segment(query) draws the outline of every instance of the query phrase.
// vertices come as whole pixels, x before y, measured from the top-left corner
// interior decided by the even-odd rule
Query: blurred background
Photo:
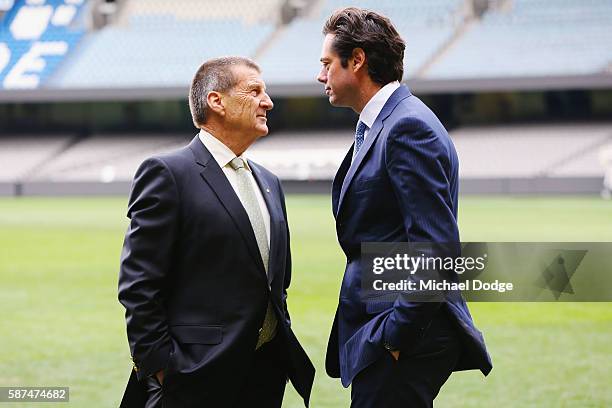
[[[323,24],[334,9],[350,5],[368,8],[389,16],[406,42],[404,82],[433,109],[448,129],[460,157],[460,227],[463,241],[612,241],[612,119],[612,0],[275,0],[0,0],[0,311],[0,386],[71,386],[71,406],[92,407],[117,406],[131,367],[121,307],[116,300],[116,283],[128,193],[135,169],[146,157],[183,146],[195,136],[186,96],[193,74],[205,59],[225,55],[248,55],[260,65],[275,107],[268,115],[270,134],[251,147],[248,156],[278,174],[286,190],[295,266],[289,303],[296,331],[319,370],[312,399],[314,407],[348,407],[348,392],[324,374],[323,358],[345,260],[337,246],[329,196],[332,177],[352,141],[357,115],[349,109],[332,108],[317,81]],[[611,407],[612,308],[609,303],[501,304],[471,304],[475,320],[486,336],[496,368],[486,380],[475,372],[455,374],[442,392],[437,407]],[[284,406],[300,407],[296,393],[289,391]]]
[[[295,187],[306,191],[329,192],[329,183],[351,141],[356,115],[348,109],[331,109],[315,77],[320,69],[321,27],[332,11],[349,3],[337,0],[126,0],[122,1],[38,0],[4,1],[0,1],[0,163],[0,195],[125,194],[138,163],[149,155],[184,145],[195,133],[190,118],[186,96],[192,76],[204,59],[224,55],[245,55],[259,63],[276,107],[269,115],[270,135],[251,149],[252,157]],[[405,83],[428,103],[448,128],[461,158],[461,191],[467,193],[601,193],[606,168],[612,165],[612,2],[608,0],[366,0],[353,3],[389,15],[406,41]]]

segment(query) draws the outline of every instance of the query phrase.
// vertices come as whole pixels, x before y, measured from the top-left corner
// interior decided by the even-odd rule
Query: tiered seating
[[[549,175],[552,177],[599,177],[603,174],[602,169],[605,169],[612,157],[612,127],[601,127],[601,137],[596,139],[591,146],[582,153],[569,158],[561,164],[551,169]]]
[[[82,141],[44,165],[30,179],[38,181],[130,181],[138,167],[147,157],[177,149],[186,145],[192,136],[170,135],[146,136],[124,135],[119,136],[97,135]],[[330,132],[314,133],[278,134],[261,139],[248,150],[247,157],[265,166],[282,178],[291,179],[329,179],[333,177],[351,142],[351,132],[344,133]]]
[[[458,0],[422,0],[383,2],[372,0],[360,1],[357,6],[374,10],[390,17],[407,45],[405,55],[405,77],[410,77],[453,33],[458,10],[462,2]],[[261,65],[266,79],[272,84],[312,83],[320,69],[319,61],[323,37],[321,33],[324,22],[334,10],[355,4],[339,0],[329,0],[324,2],[321,8],[313,11],[312,15],[296,20],[285,29],[258,61]]]
[[[39,169],[32,178],[37,181],[102,181],[131,180],[138,166],[143,160],[152,155],[180,147],[187,143],[187,138],[183,136],[169,135],[153,135],[145,136],[123,135],[95,135],[80,142]]]
[[[259,140],[248,150],[248,157],[263,165],[283,179],[304,180],[327,180],[332,179],[352,141],[352,132],[348,130],[344,132],[306,132],[296,133],[274,134]]]
[[[127,16],[148,16],[169,15],[179,20],[213,21],[218,20],[237,20],[247,23],[258,23],[264,21],[270,22],[274,20],[283,1],[284,0],[224,0],[221,5],[218,0],[182,0],[178,1],[166,0],[129,0],[126,4],[127,9],[125,12]]]
[[[434,64],[424,77],[433,79],[448,78],[456,79],[465,78],[564,75],[590,74],[604,71],[612,59],[609,45],[612,41],[612,2],[605,0],[562,0],[553,3],[541,0],[513,0],[511,10],[493,10],[486,13],[479,24],[474,24],[454,46]]]
[[[612,124],[583,125],[537,125],[476,127],[462,128],[450,133],[455,144],[460,161],[460,178],[526,178],[542,176],[555,176],[561,174],[575,162],[597,153],[599,145],[612,138]],[[592,173],[586,173],[569,171],[572,176],[582,176],[603,175],[603,169],[596,159],[591,164]]]
[[[28,178],[35,169],[42,164],[55,158],[68,144],[71,139],[69,135],[53,136],[27,135],[19,136],[8,136],[4,135],[0,140],[0,182],[13,181],[21,181]]]
[[[74,54],[70,56],[48,86],[58,88],[85,88],[186,87],[199,63],[211,57],[234,54],[254,57],[261,64],[266,82],[272,85],[307,85],[310,93],[316,88],[315,78],[320,69],[321,31],[324,22],[335,9],[354,4],[343,0],[322,0],[315,3],[315,7],[282,28],[275,27],[283,0],[229,0],[221,4],[213,0],[186,0],[179,2],[167,0],[127,0],[117,22],[97,32],[89,33]],[[612,58],[608,44],[612,42],[612,2],[605,0],[560,0],[553,5],[546,0],[514,0],[506,3],[511,7],[490,9],[479,21],[463,26],[467,1],[459,0],[425,0],[397,1],[363,0],[357,5],[377,11],[390,17],[407,44],[405,56],[405,80],[416,76],[424,80],[528,77],[554,75],[587,75],[606,72],[610,69]],[[468,27],[465,31],[458,31],[458,27]]]
[[[612,124],[562,124],[556,125],[522,125],[461,128],[450,133],[460,158],[460,178],[465,179],[527,179],[541,177],[601,177],[605,171],[598,157],[603,149],[612,149]],[[189,135],[96,135],[82,140],[66,149],[72,139],[67,136],[39,137],[13,137],[0,139],[0,161],[3,165],[0,175],[0,181],[80,181],[95,182],[130,181],[141,162],[148,157],[185,146],[193,136]],[[280,133],[271,134],[257,141],[247,152],[247,157],[263,165],[283,179],[294,180],[332,180],[352,141],[352,129],[343,131]]]
[[[108,26],[97,32],[90,33],[83,42],[78,52],[51,83],[51,87],[70,88],[91,88],[114,87],[118,88],[187,86],[201,63],[207,59],[225,55],[252,56],[258,48],[274,30],[274,22],[270,20],[253,23],[247,15],[254,5],[247,6],[245,1],[237,1],[234,8],[225,5],[212,7],[193,1],[184,4],[170,1],[133,0],[127,3],[126,15],[119,23]],[[226,10],[227,16],[216,18],[217,13],[210,10]],[[262,9],[269,10],[276,2],[267,0]]]

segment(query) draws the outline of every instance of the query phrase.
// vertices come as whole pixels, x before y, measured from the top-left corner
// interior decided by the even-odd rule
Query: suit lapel
[[[200,173],[205,182],[209,185],[216,195],[233,220],[244,240],[249,252],[263,274],[265,275],[265,271],[263,263],[249,218],[234,190],[221,169],[210,153],[196,136],[189,145],[195,156],[197,164],[203,167]]]
[[[285,245],[281,240],[282,236],[281,231],[281,222],[284,218],[280,204],[277,198],[278,194],[273,194],[273,190],[270,186],[259,166],[249,160],[249,165],[253,172],[254,177],[259,187],[266,204],[270,217],[270,243],[269,254],[268,277],[268,284],[270,285],[274,277],[277,266],[277,262],[279,258],[278,251],[281,247]]]
[[[353,143],[342,162],[334,178],[332,188],[332,205],[333,213],[334,217],[337,217],[339,205],[339,201],[341,189],[347,173],[350,166],[354,147],[354,143]]]
[[[374,143],[383,127],[383,121],[377,119],[370,130],[361,148],[354,159],[348,170],[346,177],[345,177],[341,188],[338,207],[338,211],[339,213],[345,194],[362,162],[368,151]]]
[[[399,103],[402,100],[412,95],[406,86],[401,86],[394,91],[387,101],[376,119],[365,140],[361,148],[355,157],[346,174],[342,183],[338,202],[337,217],[340,212],[342,206],[343,200],[350,185],[368,152],[374,144],[380,133],[384,127],[384,121],[391,113]],[[349,153],[352,153],[352,148]]]

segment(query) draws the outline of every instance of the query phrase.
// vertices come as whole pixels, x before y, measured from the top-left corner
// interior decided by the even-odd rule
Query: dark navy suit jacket
[[[351,164],[353,149],[349,150],[333,181],[332,202],[338,240],[348,260],[340,292],[339,302],[327,349],[326,370],[331,377],[339,377],[346,388],[358,373],[388,351],[384,347],[385,342],[403,352],[409,352],[418,343],[438,309],[445,308],[459,330],[464,349],[455,370],[479,368],[485,375],[493,368],[482,335],[475,327],[465,302],[457,292],[447,295],[445,302],[432,303],[410,302],[400,296],[394,301],[364,302],[360,296],[361,276],[360,250],[362,242],[424,242],[459,243],[457,220],[458,178],[458,158],[453,145],[445,129],[433,112],[404,86],[400,86],[387,101],[371,128],[361,148]]]
[[[129,202],[128,216],[131,220],[124,242],[119,279],[119,299],[126,309],[127,335],[136,370],[132,374],[122,406],[136,406],[126,401],[142,400],[139,385],[144,378],[165,369],[164,391],[196,396],[192,404],[223,406],[234,396],[253,354],[268,302],[272,302],[279,321],[278,335],[282,337],[289,377],[307,404],[314,376],[314,368],[291,330],[286,298],[291,275],[291,258],[284,197],[278,178],[256,163],[249,162],[270,214],[270,256],[267,276],[248,216],[229,182],[210,153],[196,136],[190,144],[180,150],[146,160],[135,175]]]

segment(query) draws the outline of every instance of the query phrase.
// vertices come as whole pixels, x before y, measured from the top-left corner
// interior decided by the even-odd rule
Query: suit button
[[[133,369],[136,373],[137,371],[138,373],[139,369],[134,359],[132,357]]]

